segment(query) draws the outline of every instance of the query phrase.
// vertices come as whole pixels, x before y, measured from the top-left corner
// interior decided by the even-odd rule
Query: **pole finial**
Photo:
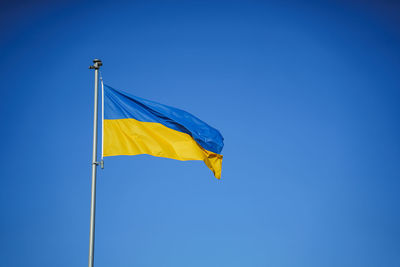
[[[89,69],[99,69],[101,65],[102,66],[103,65],[102,61],[99,59],[94,59],[93,62],[94,64],[91,66],[89,66]]]

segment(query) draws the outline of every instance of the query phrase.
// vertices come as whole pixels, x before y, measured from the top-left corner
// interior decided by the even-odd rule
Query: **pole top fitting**
[[[103,65],[101,60],[99,59],[94,59],[93,62],[94,64],[88,68],[91,69],[99,69],[101,65],[102,66]]]

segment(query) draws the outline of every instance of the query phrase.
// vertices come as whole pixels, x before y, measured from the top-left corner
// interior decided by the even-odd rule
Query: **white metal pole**
[[[93,59],[93,66],[88,67],[95,70],[95,81],[94,112],[94,117],[93,140],[93,146],[92,169],[92,176],[91,195],[91,199],[90,222],[90,229],[89,252],[89,256],[88,267],[94,267],[94,254],[95,220],[96,193],[96,174],[98,162],[97,161],[97,139],[98,117],[98,80],[99,74],[98,76],[99,69],[102,64],[101,60],[97,59]]]
[[[102,77],[100,77],[101,81],[101,85],[102,105],[102,111],[101,109],[102,116],[101,121],[102,119],[102,132],[101,149],[101,166],[102,170],[104,168],[104,164],[103,160],[104,156],[104,85]]]

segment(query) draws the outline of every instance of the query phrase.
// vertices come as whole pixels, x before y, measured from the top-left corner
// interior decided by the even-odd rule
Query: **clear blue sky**
[[[107,84],[135,95],[187,110],[221,131],[225,139],[222,179],[218,181],[201,161],[183,162],[147,156],[106,158],[105,169],[98,176],[95,266],[243,267],[400,266],[400,140],[400,74],[400,6],[392,1],[328,1],[324,3],[293,1],[138,1],[116,3],[95,1],[91,3],[40,1],[36,3],[3,2],[0,11],[1,140],[0,167],[0,266],[86,266],[88,254],[93,106],[93,72],[87,68],[96,56],[104,61],[103,76]]]

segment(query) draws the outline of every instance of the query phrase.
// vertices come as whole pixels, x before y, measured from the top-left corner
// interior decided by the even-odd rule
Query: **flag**
[[[148,154],[154,156],[174,159],[183,161],[190,160],[202,160],[213,172],[216,178],[220,179],[221,175],[222,159],[221,151],[223,147],[223,138],[219,131],[187,112],[179,109],[141,98],[119,91],[104,84],[103,92],[103,156],[130,155]]]

